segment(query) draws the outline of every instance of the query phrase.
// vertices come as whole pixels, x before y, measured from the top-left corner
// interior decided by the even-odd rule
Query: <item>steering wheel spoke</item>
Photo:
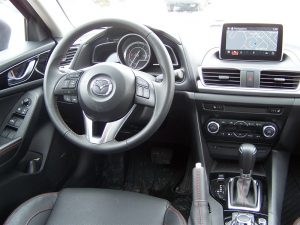
[[[124,124],[130,116],[136,107],[136,105],[133,105],[133,106],[130,110],[125,116],[118,120],[112,122],[108,122],[106,123],[102,122],[94,121],[87,116],[83,111],[83,113],[85,128],[86,137],[88,141],[94,144],[103,144],[108,142],[115,141],[115,139],[118,133]],[[101,123],[100,127],[99,123]]]
[[[136,88],[135,99],[135,103],[138,104],[151,107],[155,107],[156,96],[155,98],[156,91],[154,90],[158,87],[155,84],[155,80],[153,76],[147,73],[140,71],[134,71],[136,78]]]

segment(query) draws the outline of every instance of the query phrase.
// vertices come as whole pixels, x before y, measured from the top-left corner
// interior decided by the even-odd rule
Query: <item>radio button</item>
[[[244,121],[238,121],[233,125],[240,126],[248,126],[248,124]]]

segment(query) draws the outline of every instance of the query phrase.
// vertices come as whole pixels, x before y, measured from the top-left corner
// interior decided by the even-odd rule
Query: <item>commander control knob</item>
[[[236,217],[236,223],[234,224],[239,225],[253,225],[252,218],[246,214],[241,214]]]
[[[276,127],[273,125],[267,125],[263,127],[263,133],[264,137],[269,138],[273,138],[275,136],[276,132]]]
[[[214,121],[210,121],[207,125],[207,131],[212,134],[215,134],[219,132],[220,127],[219,123]]]

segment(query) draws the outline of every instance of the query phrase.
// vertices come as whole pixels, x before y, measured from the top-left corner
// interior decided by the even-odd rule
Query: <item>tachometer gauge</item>
[[[149,45],[141,36],[134,34],[130,34],[125,36],[119,41],[118,48],[118,54],[121,62],[126,65],[132,68],[137,70],[141,70],[143,69],[149,64],[151,56],[151,50]]]
[[[124,56],[125,64],[130,67],[138,70],[143,69],[148,63],[150,59],[150,51],[149,47],[146,43],[140,42],[135,42],[133,43],[132,43],[126,48],[124,52]]]

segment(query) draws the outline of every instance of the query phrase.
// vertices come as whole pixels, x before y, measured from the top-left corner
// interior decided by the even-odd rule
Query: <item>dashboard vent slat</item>
[[[62,60],[60,64],[60,66],[64,66],[62,67],[68,66],[70,65],[79,47],[79,45],[75,45],[71,46],[69,50],[68,50],[66,54]]]
[[[260,88],[279,89],[297,89],[300,79],[300,72],[282,71],[262,71],[260,77]]]
[[[206,85],[215,86],[238,87],[239,85],[240,87],[240,70],[234,69],[228,69],[208,68],[202,68],[202,73],[203,81]]]

